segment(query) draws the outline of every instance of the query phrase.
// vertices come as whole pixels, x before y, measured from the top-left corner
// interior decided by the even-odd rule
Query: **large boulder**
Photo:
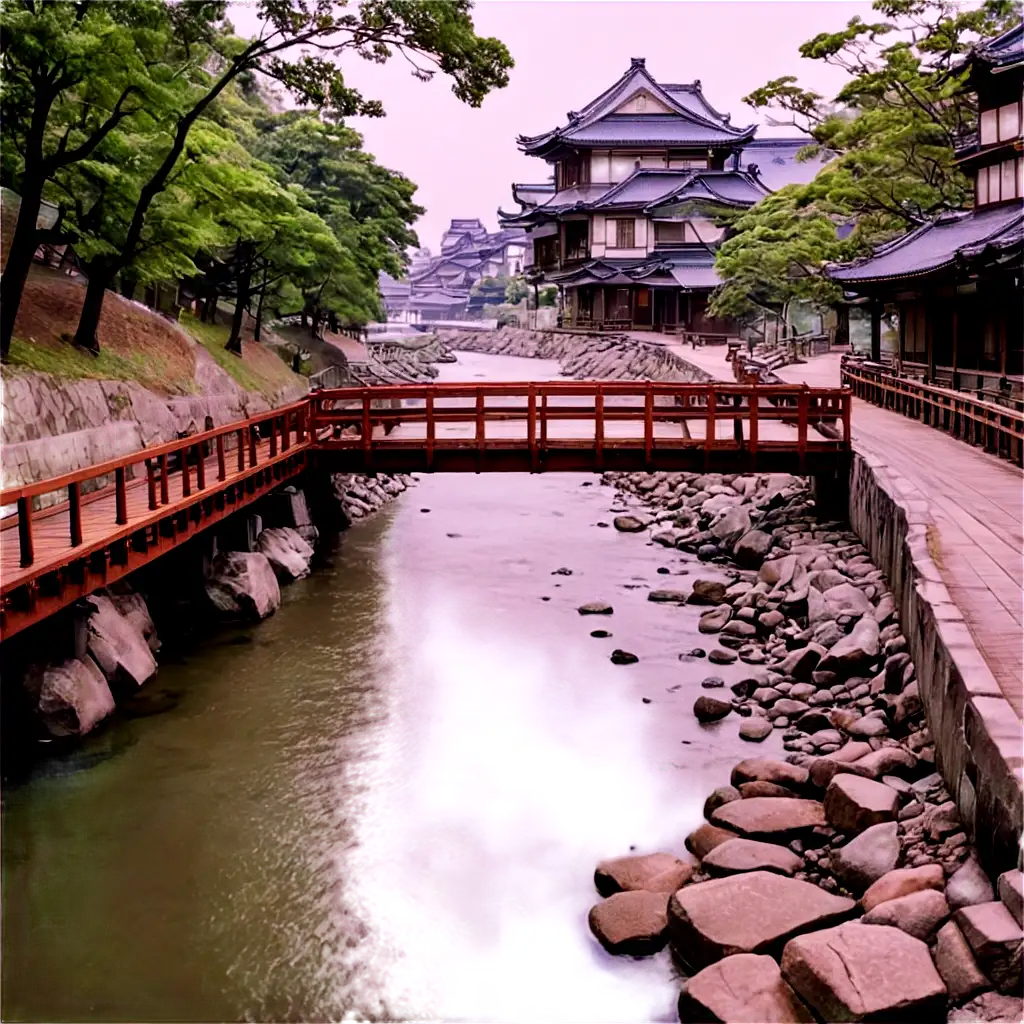
[[[919,867],[898,869],[888,872],[872,884],[866,891],[859,902],[866,913],[885,901],[895,900],[913,893],[927,889],[942,891],[945,879],[942,867],[937,864],[927,864]]]
[[[727,841],[737,838],[737,834],[730,830],[706,823],[698,827],[686,837],[685,844],[687,850],[699,859],[703,859],[713,849]]]
[[[770,871],[790,876],[802,867],[802,859],[787,848],[779,845],[740,838],[736,838],[720,844],[707,854],[701,865],[701,870],[710,875],[725,875],[760,870]]]
[[[611,953],[637,956],[650,955],[664,947],[666,940],[668,894],[637,890],[616,893],[592,908],[589,915],[589,927],[605,949]]]
[[[735,506],[726,510],[710,529],[711,534],[722,543],[731,545],[750,530],[751,524],[749,513],[741,506]]]
[[[788,841],[826,823],[823,807],[820,802],[792,797],[755,797],[726,804],[713,812],[711,822],[716,825],[731,829],[744,837],[780,841]]]
[[[55,737],[80,736],[89,732],[115,708],[115,702],[104,675],[89,655],[79,659],[71,659],[60,664],[34,668],[26,675],[25,686],[32,700],[32,709],[48,732]]]
[[[730,702],[721,700],[701,694],[695,701],[693,707],[693,712],[698,721],[704,724],[717,721],[729,715],[733,709]]]
[[[1024,873],[1018,869],[1013,869],[1005,872],[999,876],[997,885],[999,897],[1011,913],[1019,925],[1024,925]]]
[[[737,540],[733,549],[733,557],[737,564],[743,567],[752,568],[759,568],[771,547],[772,539],[770,535],[758,529],[753,529],[746,533]]]
[[[693,866],[668,853],[655,853],[646,855],[628,856],[600,862],[595,872],[595,885],[602,896],[609,896],[620,891],[645,891],[661,893],[670,893],[682,887],[693,875]]]
[[[795,937],[784,948],[781,964],[783,977],[823,1020],[832,1022],[940,1020],[944,1017],[946,989],[934,966],[926,944],[896,928],[849,923]]]
[[[928,941],[940,926],[949,916],[950,910],[943,894],[933,889],[924,889],[917,892],[878,904],[862,918],[864,924],[891,925],[923,941]]]
[[[609,615],[613,614],[613,608],[610,604],[601,601],[587,602],[576,609],[580,615]]]
[[[969,998],[988,988],[990,983],[979,967],[970,947],[956,923],[950,920],[940,928],[937,934],[934,953],[936,967],[947,988],[950,999],[956,1003]]]
[[[1007,994],[1020,992],[1022,977],[1022,945],[1024,941],[1024,933],[1004,904],[999,900],[961,908],[956,912],[955,920],[970,946],[980,967],[992,980],[999,991]]]
[[[995,896],[995,891],[989,878],[975,856],[971,854],[950,878],[946,886],[946,897],[951,909],[955,911],[967,906],[991,902]]]
[[[669,927],[673,948],[684,963],[696,968],[701,968],[723,957],[739,953],[777,953],[791,936],[839,922],[849,916],[856,906],[852,900],[832,895],[814,885],[767,871],[753,871],[689,885],[675,893],[669,902]]]
[[[260,552],[225,552],[215,559],[210,577],[205,586],[206,593],[213,606],[225,616],[250,621],[257,621],[271,615],[280,606],[280,590],[276,576],[267,557]]]
[[[702,633],[709,634],[721,631],[730,620],[732,613],[732,607],[727,604],[722,604],[700,616],[697,629]]]
[[[899,804],[898,792],[886,785],[854,774],[837,774],[830,784],[824,798],[824,811],[829,824],[846,834],[856,834],[873,825],[883,822],[895,820]]]
[[[120,614],[110,597],[94,594],[86,598],[84,603],[91,609],[86,623],[87,639],[87,650],[110,683],[130,688],[141,686],[157,672],[157,664],[149,645],[141,632]]]
[[[818,671],[829,671],[837,673],[841,678],[846,678],[868,664],[879,654],[879,627],[872,617],[866,616],[860,619],[849,634],[833,646],[817,665]]]
[[[682,1022],[726,1022],[733,1024],[781,1024],[791,1022],[811,1022],[814,1018],[783,979],[778,965],[770,956],[742,953],[727,957],[703,969],[687,981],[679,999],[679,1017]]]
[[[897,822],[887,822],[872,826],[831,854],[831,863],[834,874],[850,891],[862,893],[873,883],[895,868],[899,860],[900,850]]]
[[[824,590],[823,596],[834,615],[846,614],[856,616],[860,616],[873,612],[873,607],[870,601],[863,591],[849,582],[844,582]]]
[[[120,581],[114,585],[99,592],[109,598],[121,616],[136,630],[143,636],[153,653],[160,651],[161,644],[156,632],[156,628],[151,616],[145,599],[124,581]]]
[[[266,528],[258,535],[256,546],[258,551],[267,557],[279,581],[288,581],[301,578],[308,575],[314,550],[295,529],[287,527]]]
[[[1019,996],[1008,996],[989,991],[975,997],[958,1009],[951,1011],[947,1018],[948,1024],[1020,1024],[1024,1019],[1024,1000]]]

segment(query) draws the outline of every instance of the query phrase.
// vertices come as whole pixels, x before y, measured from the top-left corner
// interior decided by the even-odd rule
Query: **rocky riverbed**
[[[710,730],[737,727],[741,737],[755,745],[779,729],[789,754],[786,761],[752,757],[735,765],[728,783],[706,797],[706,822],[685,839],[692,861],[676,851],[620,857],[599,864],[594,881],[605,899],[591,910],[590,929],[609,952],[644,956],[669,944],[686,978],[679,1001],[680,1019],[733,1021],[888,1020],[1021,1020],[1022,874],[1015,869],[991,881],[979,864],[935,764],[935,754],[892,594],[858,538],[840,523],[817,521],[807,482],[790,476],[657,473],[604,476],[621,494],[613,525],[621,531],[647,534],[651,544],[693,552],[727,580],[695,578],[687,590],[651,591],[650,600],[698,606],[709,649],[695,649],[682,657],[710,664],[692,712]],[[714,665],[751,666],[730,687],[715,672]]]

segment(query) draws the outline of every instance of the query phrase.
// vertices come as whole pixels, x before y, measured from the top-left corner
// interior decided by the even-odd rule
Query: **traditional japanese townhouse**
[[[554,170],[552,182],[512,185],[519,213],[498,212],[502,225],[527,229],[533,268],[561,289],[564,323],[663,330],[683,328],[706,333],[735,333],[735,323],[710,319],[707,313],[708,298],[718,283],[713,257],[723,232],[715,222],[715,213],[749,207],[771,191],[759,173],[758,162],[762,157],[776,183],[810,179],[821,164],[795,162],[795,154],[807,142],[795,139],[754,140],[756,126],[735,127],[704,98],[700,82],[661,85],[648,72],[643,58],[634,58],[624,76],[580,110],[568,113],[566,125],[539,136],[518,138],[521,151],[545,160]]]
[[[975,181],[974,209],[944,215],[877,249],[870,257],[831,270],[831,275],[852,295],[868,300],[872,313],[872,358],[880,358],[880,319],[885,305],[899,311],[901,368],[929,380],[972,388],[1019,392],[1024,380],[1022,262],[1024,247],[1024,122],[1021,91],[1024,86],[1024,26],[1020,23],[1004,34],[976,47],[967,59],[970,88],[978,94],[979,132],[970,145],[958,151],[959,164]]]

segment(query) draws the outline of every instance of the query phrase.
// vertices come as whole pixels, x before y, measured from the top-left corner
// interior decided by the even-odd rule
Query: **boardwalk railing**
[[[787,469],[793,472],[811,472],[834,465],[849,448],[849,392],[839,389],[812,389],[802,385],[759,385],[722,383],[598,382],[561,381],[545,383],[443,384],[325,390],[311,396],[317,458],[338,469],[373,471],[518,471],[677,468]],[[402,398],[401,408],[383,409],[376,405],[384,398]]]
[[[0,505],[16,511],[0,522],[0,629],[9,636],[136,569],[302,472],[312,459],[322,468],[350,471],[515,471],[694,468],[740,471],[841,472],[850,446],[850,391],[809,388],[805,386],[561,381],[517,384],[446,384],[337,388],[318,391],[288,406],[44,481],[0,491]],[[58,503],[39,508],[41,496],[59,497]]]
[[[1020,465],[1024,451],[1024,413],[1016,409],[974,397],[967,393],[898,376],[881,367],[845,362],[842,369],[843,383],[850,387],[854,396],[918,420]]]
[[[0,523],[0,597],[5,637],[97,588],[127,574],[303,470],[310,442],[308,398],[239,422],[141,450],[57,477],[0,492],[0,505],[18,510]],[[37,497],[59,493],[63,500],[40,509],[33,508]],[[89,491],[90,486],[108,479],[114,483]]]

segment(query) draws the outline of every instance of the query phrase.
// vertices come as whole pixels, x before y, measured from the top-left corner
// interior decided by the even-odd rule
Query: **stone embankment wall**
[[[682,360],[661,346],[618,335],[574,333],[554,331],[535,331],[509,327],[487,332],[459,331],[440,331],[437,336],[447,347],[454,350],[499,355],[557,360],[565,376],[589,379],[642,379],[695,382],[713,379],[705,371]]]
[[[26,373],[4,378],[0,403],[0,439],[4,456],[0,472],[0,487],[9,488],[67,473],[203,429],[208,416],[217,427],[298,399],[303,393],[302,387],[286,388],[268,400],[263,395],[242,389],[199,345],[195,346],[195,395],[161,396],[133,382],[101,380],[63,380],[43,373]]]
[[[918,669],[920,691],[936,746],[936,762],[989,870],[1005,870],[1017,865],[1024,818],[1022,811],[1022,774],[1021,726],[974,643],[966,623],[944,585],[929,546],[928,524],[902,496],[898,482],[884,466],[861,454],[855,454],[851,472],[850,522],[891,582],[911,654]]]

